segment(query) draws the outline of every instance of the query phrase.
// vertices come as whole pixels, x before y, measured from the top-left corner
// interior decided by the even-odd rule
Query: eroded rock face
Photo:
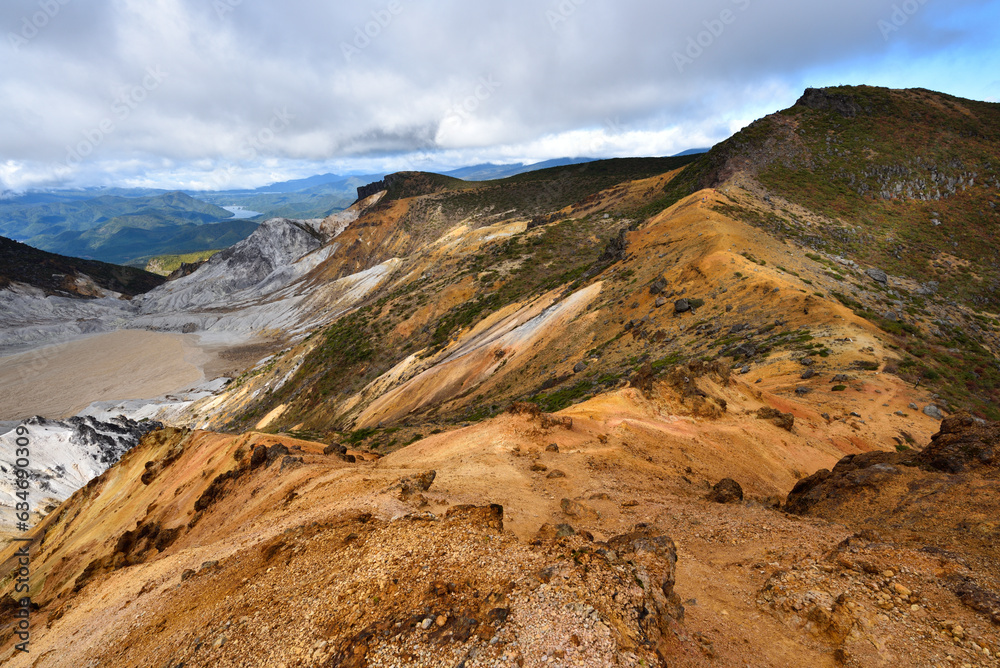
[[[46,419],[36,416],[25,421],[14,430],[0,437],[0,471],[11,473],[0,476],[0,506],[14,507],[16,501],[13,471],[18,438],[27,439],[31,453],[29,470],[33,488],[41,492],[41,498],[50,503],[60,503],[75,491],[106,470],[137,444],[144,435],[163,427],[161,423],[153,421],[138,422],[121,416],[104,422],[90,416],[82,417],[76,416],[63,421]],[[12,513],[0,513],[1,521],[14,521]]]
[[[137,300],[142,315],[156,314],[207,306],[224,307],[230,299],[245,299],[262,296],[288,284],[302,271],[293,265],[302,257],[321,248],[328,240],[320,230],[318,222],[276,218],[263,222],[250,237],[214,255],[195,271],[177,279]]]

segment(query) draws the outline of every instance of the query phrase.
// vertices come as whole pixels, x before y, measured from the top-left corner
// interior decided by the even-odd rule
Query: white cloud
[[[989,48],[987,14],[996,13],[997,1],[957,0],[918,12],[886,41],[877,24],[892,13],[895,0],[845,0],[839,3],[802,3],[789,0],[711,0],[699,4],[645,0],[477,3],[441,0],[432,4],[403,0],[373,0],[345,5],[309,0],[286,4],[222,1],[230,12],[202,0],[94,0],[68,2],[16,50],[7,42],[0,82],[0,160],[13,161],[0,175],[7,187],[68,179],[73,183],[104,183],[115,178],[151,184],[201,183],[205,175],[232,168],[242,181],[253,183],[269,174],[292,174],[308,167],[388,168],[406,154],[430,156],[426,164],[589,155],[661,154],[713,143],[760,115],[791,104],[818,71],[826,81],[840,73],[862,80],[899,80],[979,98],[997,97],[976,72],[926,66],[964,49]],[[0,24],[16,34],[38,9],[37,0],[9,0],[0,7]],[[115,125],[78,164],[66,168],[67,156],[109,118]],[[160,85],[130,99],[152,67],[168,74]],[[269,130],[277,109],[295,117],[277,131]],[[123,94],[130,113],[120,119]],[[278,161],[266,169],[257,164],[266,159]]]

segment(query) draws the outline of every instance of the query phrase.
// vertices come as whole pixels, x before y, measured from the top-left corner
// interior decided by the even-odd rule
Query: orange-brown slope
[[[755,412],[762,404],[752,388],[713,369],[688,368],[693,388],[679,379],[592,399],[552,418],[530,413],[510,414],[431,437],[376,461],[351,463],[336,455],[320,455],[319,445],[263,434],[231,436],[201,432],[159,432],[48,518],[34,562],[38,586],[33,645],[54,667],[95,660],[105,666],[141,665],[158,651],[193,665],[239,665],[251,656],[315,666],[362,646],[367,666],[408,660],[435,666],[433,646],[443,663],[476,645],[491,658],[523,656],[529,666],[558,651],[570,657],[650,656],[636,641],[643,626],[621,606],[634,594],[652,610],[659,604],[627,586],[626,565],[600,557],[604,543],[642,523],[655,535],[670,535],[678,544],[677,593],[687,604],[686,623],[659,650],[675,665],[741,664],[748,652],[763,665],[832,665],[833,644],[757,607],[758,592],[775,568],[818,557],[849,534],[842,529],[785,517],[762,502],[788,488],[800,471],[832,464],[841,454],[799,417],[789,433]],[[504,536],[487,523],[438,520],[465,503],[503,505]],[[750,503],[724,507],[701,500],[709,485],[726,476],[742,481]],[[543,528],[568,522],[581,535],[559,540]],[[297,629],[282,645],[267,641],[277,626]],[[262,612],[295,601],[286,618]],[[510,622],[488,617],[495,608],[505,608]],[[430,634],[413,627],[431,616]],[[542,529],[539,548],[527,544]],[[666,567],[658,559],[646,570]]]
[[[58,650],[66,665],[99,654],[86,653],[85,647],[107,647],[131,633],[144,637],[156,631],[134,621],[138,615],[159,627],[161,598],[180,608],[211,603],[209,617],[216,626],[239,619],[265,600],[255,595],[246,600],[247,612],[238,614],[239,606],[218,607],[192,582],[171,594],[185,570],[201,571],[204,562],[232,559],[242,578],[277,566],[255,552],[288,529],[316,522],[338,527],[329,540],[359,532],[345,519],[365,512],[387,521],[422,509],[440,517],[459,504],[501,503],[508,531],[526,542],[544,525],[569,522],[601,541],[630,530],[638,522],[651,522],[658,532],[698,531],[675,516],[681,507],[694,518],[704,512],[701,497],[709,484],[725,476],[740,479],[750,497],[762,500],[782,494],[802,472],[832,464],[842,451],[820,437],[820,430],[799,418],[790,433],[756,415],[769,398],[740,381],[729,380],[724,369],[692,367],[685,371],[696,383],[653,383],[645,394],[634,388],[584,402],[553,420],[531,414],[507,415],[469,427],[433,436],[373,463],[350,463],[335,455],[321,455],[319,445],[278,436],[251,434],[236,437],[204,432],[159,431],[54,513],[38,529],[45,536],[35,556],[35,600],[41,607],[34,639],[41,651]],[[705,555],[691,551],[686,537],[680,549],[698,562],[683,566],[698,576],[678,585],[682,594],[751,613],[754,606],[703,590],[717,566],[700,561]],[[404,495],[399,481],[433,468],[437,473],[430,488]],[[347,603],[332,610],[356,623],[375,623],[368,608],[355,612]],[[80,654],[65,651],[63,638],[81,633]],[[333,641],[335,634],[312,630],[309,642]],[[401,530],[408,540],[419,540],[419,530],[389,528],[389,535]],[[167,621],[175,631],[187,639],[192,627]],[[524,551],[522,571],[539,558]],[[399,601],[415,613],[418,597]],[[227,574],[225,587],[245,587]],[[312,549],[308,541],[294,545],[307,555]],[[808,408],[791,406],[798,415],[810,415]],[[625,647],[619,631],[614,646]],[[338,549],[329,558],[347,558]],[[100,610],[101,625],[91,622]],[[258,642],[252,634],[240,642]]]

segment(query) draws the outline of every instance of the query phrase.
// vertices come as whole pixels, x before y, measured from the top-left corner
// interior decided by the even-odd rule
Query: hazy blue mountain
[[[136,197],[125,197],[105,194],[87,199],[74,199],[72,194],[65,192],[34,194],[0,202],[0,235],[27,242],[37,235],[52,235],[67,231],[80,232],[99,227],[120,216],[140,216],[154,213],[174,220],[179,223],[202,224],[231,218],[233,214],[207,202],[193,198],[181,192],[166,192],[154,196]],[[30,201],[36,197],[45,201]]]
[[[596,160],[592,158],[559,158],[531,164],[518,163],[508,164],[499,164],[487,163],[461,168],[441,173],[444,175],[468,181],[482,181],[502,179],[524,173],[549,168],[590,162]]]
[[[692,155],[696,155],[706,153],[710,151],[710,148],[692,148],[694,149],[689,149],[676,154],[671,157],[682,157]]]

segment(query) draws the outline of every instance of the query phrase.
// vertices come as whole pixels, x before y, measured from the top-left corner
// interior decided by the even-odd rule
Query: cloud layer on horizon
[[[10,0],[0,7],[0,23],[5,29],[0,78],[0,190],[60,184],[141,185],[196,188],[256,185],[318,171],[379,171],[423,166],[446,167],[485,161],[532,161],[564,156],[664,155],[719,141],[758,116],[792,104],[805,86],[850,83],[928,87],[981,100],[1000,96],[993,74],[1000,63],[993,26],[1000,17],[998,1],[846,0],[840,3],[797,3],[790,0],[712,0],[703,3],[573,0],[481,4],[443,0],[430,5],[407,0],[378,0],[342,7],[315,0],[301,0],[292,7],[242,0]]]

